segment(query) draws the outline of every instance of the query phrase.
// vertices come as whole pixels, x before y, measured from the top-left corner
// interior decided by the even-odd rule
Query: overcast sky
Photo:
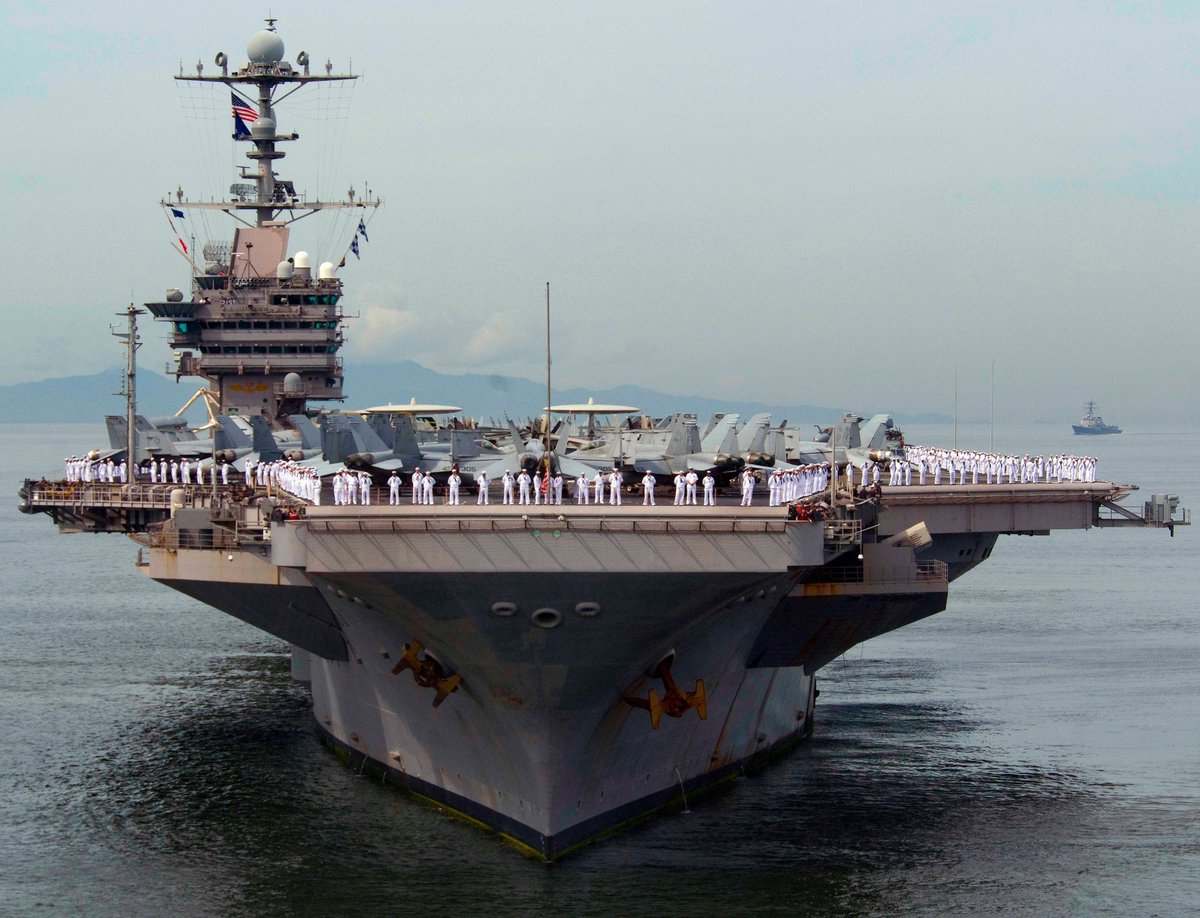
[[[359,260],[341,272],[347,288],[349,389],[355,363],[407,357],[445,373],[470,371],[543,378],[545,282],[553,288],[555,384],[602,388],[630,382],[669,392],[896,413],[953,410],[956,371],[961,415],[987,418],[993,360],[998,422],[1076,418],[1091,397],[1111,422],[1198,423],[1197,301],[1200,230],[1200,4],[1126,3],[479,2],[321,3],[46,3],[4,4],[3,244],[12,270],[4,281],[0,384],[99,371],[123,360],[107,326],[127,303],[152,300],[189,279],[157,200],[178,186],[195,198],[224,193],[242,159],[229,138],[228,94],[220,87],[182,87],[170,77],[223,50],[240,66],[248,38],[274,14],[290,61],[301,51],[363,75],[354,87],[279,110],[280,130],[303,135],[277,170],[312,197],[340,197],[352,182],[384,197]],[[302,222],[292,238],[318,261],[340,258],[352,232],[304,234]],[[169,355],[163,327],[147,322],[141,364],[162,370]],[[189,232],[230,238],[231,229],[189,214]]]

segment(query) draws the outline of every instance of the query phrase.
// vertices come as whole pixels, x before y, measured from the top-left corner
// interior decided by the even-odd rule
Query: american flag
[[[240,97],[235,93],[231,93],[232,99],[232,111],[235,122],[236,133],[240,136],[249,135],[248,125],[258,120],[258,114],[255,108]]]

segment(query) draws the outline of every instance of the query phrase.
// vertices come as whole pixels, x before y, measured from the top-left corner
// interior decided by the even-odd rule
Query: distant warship
[[[178,376],[204,377],[213,417],[203,434],[137,416],[134,395],[137,308],[128,310],[129,411],[110,420],[111,448],[86,460],[82,478],[24,483],[21,510],[48,513],[64,532],[127,532],[139,542],[138,571],[292,644],[294,677],[310,685],[316,726],[323,740],[345,758],[501,834],[535,856],[551,859],[765,762],[814,730],[817,670],[856,644],[945,609],[949,583],[989,557],[1000,533],[1043,535],[1060,528],[1184,525],[1174,498],[1156,495],[1138,514],[1115,503],[1133,488],[1104,482],[853,484],[847,475],[868,468],[910,469],[902,437],[890,418],[846,416],[814,441],[761,423],[748,442],[738,442],[739,427],[724,417],[703,436],[686,416],[644,433],[621,426],[572,445],[565,432],[539,450],[517,430],[489,439],[469,430],[418,430],[400,405],[372,416],[311,412],[313,402],[342,398],[342,285],[335,256],[319,264],[289,246],[289,224],[318,210],[367,214],[379,200],[308,201],[275,172],[283,156],[276,104],[312,84],[353,77],[310,73],[307,53],[288,64],[271,20],[248,44],[249,63],[233,71],[220,53],[217,73],[177,77],[232,89],[237,142],[250,148],[234,194],[214,201],[165,200],[170,210],[218,210],[238,219],[231,246],[212,246],[194,269],[188,296],[177,290],[145,307],[170,328]],[[449,454],[442,476],[473,455],[509,469],[565,467],[576,452],[631,474],[648,441],[668,472],[679,456],[735,481],[749,470],[820,469],[828,487],[778,506],[743,506],[722,496],[713,507],[600,503],[555,505],[339,504],[297,497],[245,473],[249,463],[291,463],[325,479],[350,466],[382,480],[416,450],[424,462]],[[126,458],[134,468],[193,456],[207,480],[95,481],[90,464]]]
[[[1078,423],[1073,425],[1073,430],[1076,435],[1091,435],[1118,434],[1122,432],[1120,427],[1106,424],[1100,416],[1095,413],[1095,403],[1089,400],[1084,407],[1084,416]]]

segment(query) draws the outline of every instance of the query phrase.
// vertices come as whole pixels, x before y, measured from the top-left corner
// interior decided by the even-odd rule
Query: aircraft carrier
[[[909,465],[902,438],[885,415],[867,425],[852,414],[804,450],[804,461],[828,468],[828,488],[776,506],[744,505],[722,493],[715,506],[576,505],[335,504],[299,496],[242,476],[247,463],[286,459],[326,477],[349,464],[381,476],[400,467],[400,436],[393,436],[391,461],[378,447],[395,422],[355,439],[356,420],[330,413],[308,422],[311,405],[342,395],[342,282],[333,259],[317,266],[290,246],[289,223],[319,210],[366,215],[380,203],[361,195],[334,202],[308,201],[275,172],[284,154],[276,104],[314,84],[353,77],[311,72],[307,53],[287,64],[282,41],[271,22],[248,42],[248,63],[236,69],[217,54],[217,72],[177,77],[233,91],[234,137],[250,159],[229,197],[214,201],[164,200],[170,213],[208,208],[239,219],[232,245],[211,247],[193,267],[190,294],[174,291],[145,308],[169,327],[179,377],[204,377],[213,413],[211,440],[138,417],[134,397],[137,308],[128,310],[129,412],[111,421],[113,457],[138,466],[191,453],[209,473],[206,483],[144,476],[115,481],[46,479],[25,482],[20,508],[47,514],[66,532],[124,532],[138,541],[136,568],[146,576],[291,643],[294,676],[310,685],[317,731],[356,767],[372,769],[429,800],[490,828],[540,858],[553,859],[662,808],[672,807],[788,748],[813,730],[818,669],[857,643],[943,610],[951,582],[988,558],[1000,534],[1048,535],[1052,530],[1124,525],[1169,528],[1189,522],[1172,496],[1154,496],[1134,512],[1119,503],[1133,488],[1101,481],[1064,481],[851,485],[846,472],[873,463]],[[730,457],[726,446],[713,468],[790,467],[783,452]],[[513,434],[508,461],[519,470],[530,448]],[[571,453],[549,443],[538,459],[565,464]],[[697,462],[695,437],[688,434],[688,463]],[[232,482],[217,474],[222,462],[237,471]]]

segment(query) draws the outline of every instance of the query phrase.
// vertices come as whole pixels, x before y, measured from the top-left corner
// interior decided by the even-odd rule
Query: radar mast
[[[311,73],[308,52],[299,53],[295,67],[284,59],[284,44],[271,20],[247,42],[247,63],[233,70],[224,51],[214,57],[220,73],[205,74],[203,63],[196,63],[195,75],[180,73],[175,80],[219,84],[230,87],[234,141],[249,144],[246,159],[227,195],[218,200],[192,201],[180,191],[160,203],[178,217],[188,210],[221,211],[236,221],[232,245],[206,244],[202,264],[187,256],[194,269],[190,299],[173,289],[163,302],[145,304],[157,320],[172,322],[171,345],[175,350],[174,375],[204,377],[225,414],[262,415],[273,425],[290,415],[305,412],[309,400],[342,400],[343,370],[338,352],[343,342],[342,284],[331,261],[313,267],[306,252],[289,252],[289,225],[323,210],[357,209],[362,213],[381,206],[381,199],[349,192],[345,200],[308,200],[276,172],[276,164],[286,156],[280,145],[300,139],[298,133],[280,133],[277,109],[281,102],[310,85],[358,79],[355,74],[335,74],[329,62],[322,73]]]

